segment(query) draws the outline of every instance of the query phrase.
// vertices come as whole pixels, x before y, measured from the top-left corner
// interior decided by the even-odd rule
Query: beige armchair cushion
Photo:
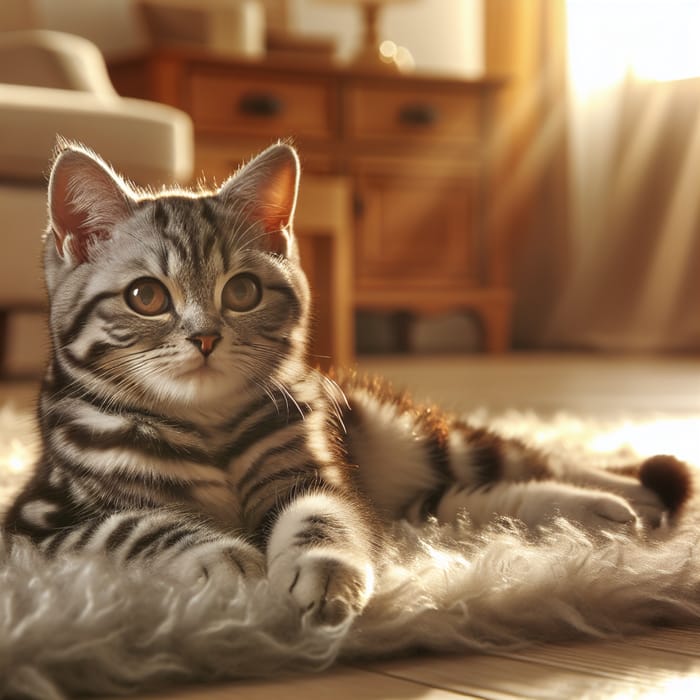
[[[0,34],[0,180],[24,180],[43,181],[48,162],[58,136],[82,142],[99,153],[135,182],[157,184],[188,180],[193,166],[193,139],[191,121],[183,112],[164,105],[119,97],[111,84],[104,60],[99,50],[92,42],[74,35],[48,30],[28,30]]]
[[[29,30],[23,31],[0,33],[0,83],[64,89],[79,90],[99,95],[116,95],[108,74],[104,60],[98,48],[91,42],[83,38],[60,32],[45,30]]]
[[[49,160],[58,136],[80,141],[97,152],[129,178],[138,183],[160,184],[188,180],[193,168],[193,137],[191,121],[185,113],[168,106],[136,99],[98,96],[82,92],[0,84],[0,180],[44,180]]]

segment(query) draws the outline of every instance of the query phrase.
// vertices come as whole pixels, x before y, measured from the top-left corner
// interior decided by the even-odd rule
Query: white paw
[[[578,494],[575,498],[568,499],[556,505],[561,515],[591,530],[633,531],[639,526],[637,514],[626,500],[618,496],[606,493],[587,492]]]
[[[653,528],[659,527],[662,523],[665,517],[666,509],[662,501],[654,492],[640,484],[634,484],[625,488],[624,495],[627,500],[645,526]]]
[[[222,549],[222,554],[223,558],[229,567],[233,568],[234,573],[242,575],[247,580],[264,578],[266,571],[265,557],[258,549],[246,543],[236,543],[236,544]]]
[[[372,570],[369,564],[363,567],[352,564],[336,553],[322,550],[311,550],[282,555],[272,562],[268,575],[272,587],[280,596],[289,596],[302,614],[309,614],[312,621],[318,624],[337,625],[350,616],[361,612],[370,596],[372,585]]]
[[[225,580],[240,577],[246,580],[260,579],[265,576],[265,559],[261,552],[251,545],[236,538],[224,537],[218,540],[196,544],[169,558],[169,569],[178,572],[180,578],[185,578],[195,582],[221,577]]]

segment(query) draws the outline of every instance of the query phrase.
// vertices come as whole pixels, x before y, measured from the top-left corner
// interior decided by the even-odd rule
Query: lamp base
[[[395,61],[395,53],[382,51],[384,44],[380,45],[379,24],[381,11],[386,0],[365,0],[361,3],[363,22],[363,41],[361,47],[352,59],[352,64],[367,69],[376,70],[394,73],[401,70],[401,66]],[[392,45],[396,49],[394,42],[385,42]]]

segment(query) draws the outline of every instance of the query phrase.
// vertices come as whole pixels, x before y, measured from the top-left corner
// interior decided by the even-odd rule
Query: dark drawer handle
[[[416,103],[418,104],[409,104],[400,108],[398,116],[398,120],[401,125],[410,126],[432,126],[439,120],[439,114],[436,108],[429,104]]]
[[[284,106],[282,101],[273,95],[262,93],[250,93],[241,97],[238,104],[239,111],[247,116],[262,117],[271,117],[279,115],[283,110]]]

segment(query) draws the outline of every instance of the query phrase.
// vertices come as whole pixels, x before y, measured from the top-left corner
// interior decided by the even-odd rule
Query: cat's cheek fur
[[[273,590],[280,598],[289,598],[302,614],[308,614],[315,623],[340,624],[349,617],[360,613],[370,599],[374,586],[374,568],[370,554],[368,523],[348,502],[325,493],[315,493],[295,500],[279,517],[274,527],[267,547],[268,577]]]

